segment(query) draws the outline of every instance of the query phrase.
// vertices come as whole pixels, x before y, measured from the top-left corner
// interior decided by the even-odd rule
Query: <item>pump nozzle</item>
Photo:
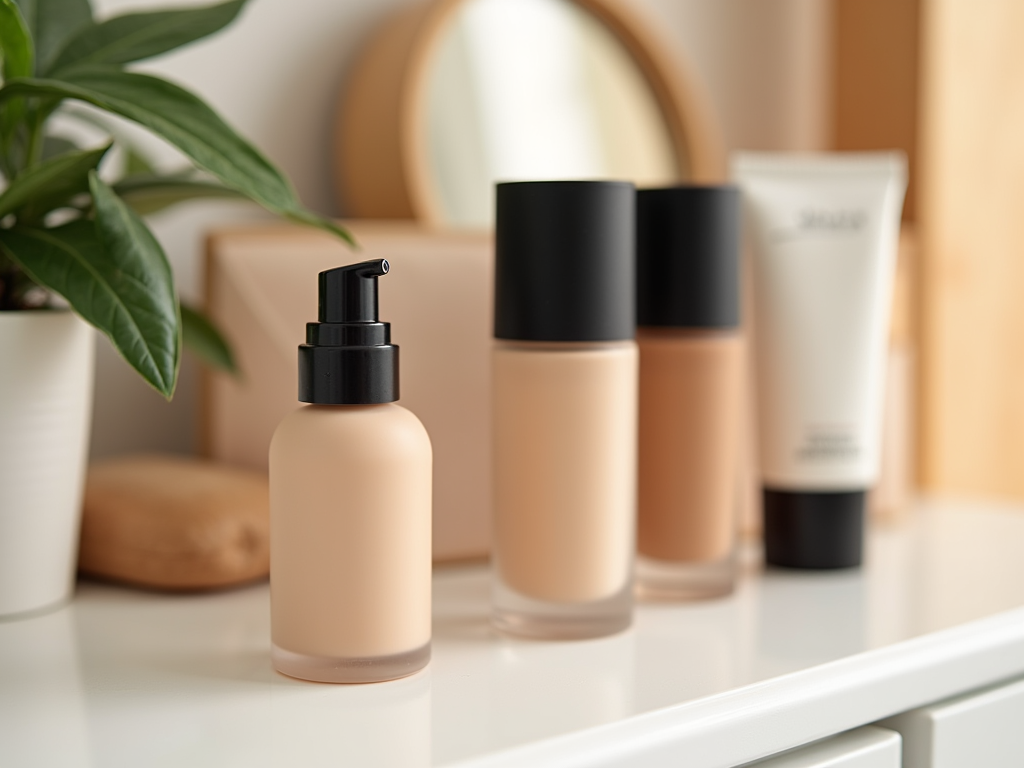
[[[377,277],[387,274],[390,268],[387,259],[377,259],[336,268],[319,273],[319,303],[318,318],[320,323],[353,323],[378,321],[378,302]]]
[[[390,268],[387,259],[378,259],[336,268],[319,273],[319,295],[318,322],[307,324],[307,343],[299,347],[299,401],[326,404],[367,404],[393,402],[398,399],[398,347],[390,343],[390,324],[379,322],[377,278],[388,273]]]

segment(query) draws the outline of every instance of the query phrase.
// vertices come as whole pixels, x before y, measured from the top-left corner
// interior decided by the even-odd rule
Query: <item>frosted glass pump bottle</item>
[[[388,680],[408,675],[424,667],[430,659],[431,619],[431,448],[428,435],[415,415],[394,403],[398,398],[398,347],[390,343],[390,325],[377,320],[377,278],[388,273],[388,261],[380,259],[322,272],[319,276],[319,322],[307,324],[307,343],[299,347],[299,400],[307,403],[281,421],[270,446],[272,662],[277,670],[293,677],[323,682],[356,683]]]

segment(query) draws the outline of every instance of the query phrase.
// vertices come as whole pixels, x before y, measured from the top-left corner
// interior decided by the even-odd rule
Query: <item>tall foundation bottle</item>
[[[640,354],[639,484],[637,581],[640,596],[655,599],[686,599],[730,593],[735,583],[736,520],[741,488],[739,477],[743,351],[739,326],[739,240],[740,210],[738,190],[728,187],[680,187],[639,191],[637,200],[638,320],[637,338]]]
[[[543,638],[584,638],[610,634],[630,626],[632,615],[632,573],[635,536],[637,365],[634,296],[634,188],[625,182],[512,182],[497,186],[495,330],[493,369],[495,526],[493,620],[497,628],[513,634]]]
[[[299,400],[307,404],[285,418],[276,430],[270,448],[272,662],[277,670],[293,677],[323,682],[360,683],[400,678],[424,667],[430,659],[431,617],[431,448],[428,435],[415,415],[394,403],[398,398],[398,348],[390,343],[390,325],[377,320],[377,278],[388,272],[388,262],[380,259],[322,272],[319,276],[319,322],[307,324],[307,343],[299,347]]]

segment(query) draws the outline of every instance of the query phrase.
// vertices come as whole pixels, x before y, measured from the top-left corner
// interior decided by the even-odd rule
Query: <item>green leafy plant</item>
[[[287,178],[195,95],[165,80],[125,69],[126,65],[152,58],[219,31],[237,16],[247,0],[234,0],[204,7],[122,15],[97,24],[88,0],[0,0],[0,46],[4,79],[0,92],[0,169],[7,186],[0,195],[0,310],[25,309],[45,304],[50,293],[61,295],[79,315],[106,334],[125,359],[156,389],[170,399],[177,380],[182,340],[208,362],[231,370],[234,366],[229,348],[213,325],[196,310],[180,304],[167,258],[141,216],[182,201],[199,197],[242,196],[292,220],[324,229],[353,243],[347,231],[303,208]],[[53,119],[58,113],[97,124],[96,110],[131,120],[177,148],[195,166],[185,173],[157,174],[136,150],[115,135],[103,147],[81,148],[52,132]],[[98,172],[115,142],[125,157],[123,178],[108,184]],[[68,109],[75,102],[91,105],[92,111]]]

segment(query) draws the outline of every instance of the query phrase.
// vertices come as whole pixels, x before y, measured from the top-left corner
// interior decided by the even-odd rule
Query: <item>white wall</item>
[[[360,42],[386,16],[409,0],[251,0],[240,19],[224,33],[139,68],[163,75],[196,91],[286,172],[309,207],[324,214],[344,214],[332,190],[330,154],[333,117],[337,95]],[[716,109],[729,148],[818,149],[827,145],[828,2],[824,0],[625,0],[637,6],[670,41]],[[191,451],[196,435],[197,375],[195,362],[186,357],[177,395],[170,404],[142,384],[104,341],[99,344],[93,447],[94,457],[136,450]],[[151,223],[174,265],[183,297],[199,297],[203,233],[212,226],[264,215],[249,204],[198,202],[152,218]],[[174,0],[92,0],[103,18],[130,9],[167,7]],[[142,135],[138,139],[169,168],[179,161],[172,150]]]
[[[734,149],[803,150],[825,149],[829,144],[828,104],[831,3],[827,0],[632,0],[633,4],[642,7],[673,43],[678,56],[690,69],[716,109],[727,146]]]

